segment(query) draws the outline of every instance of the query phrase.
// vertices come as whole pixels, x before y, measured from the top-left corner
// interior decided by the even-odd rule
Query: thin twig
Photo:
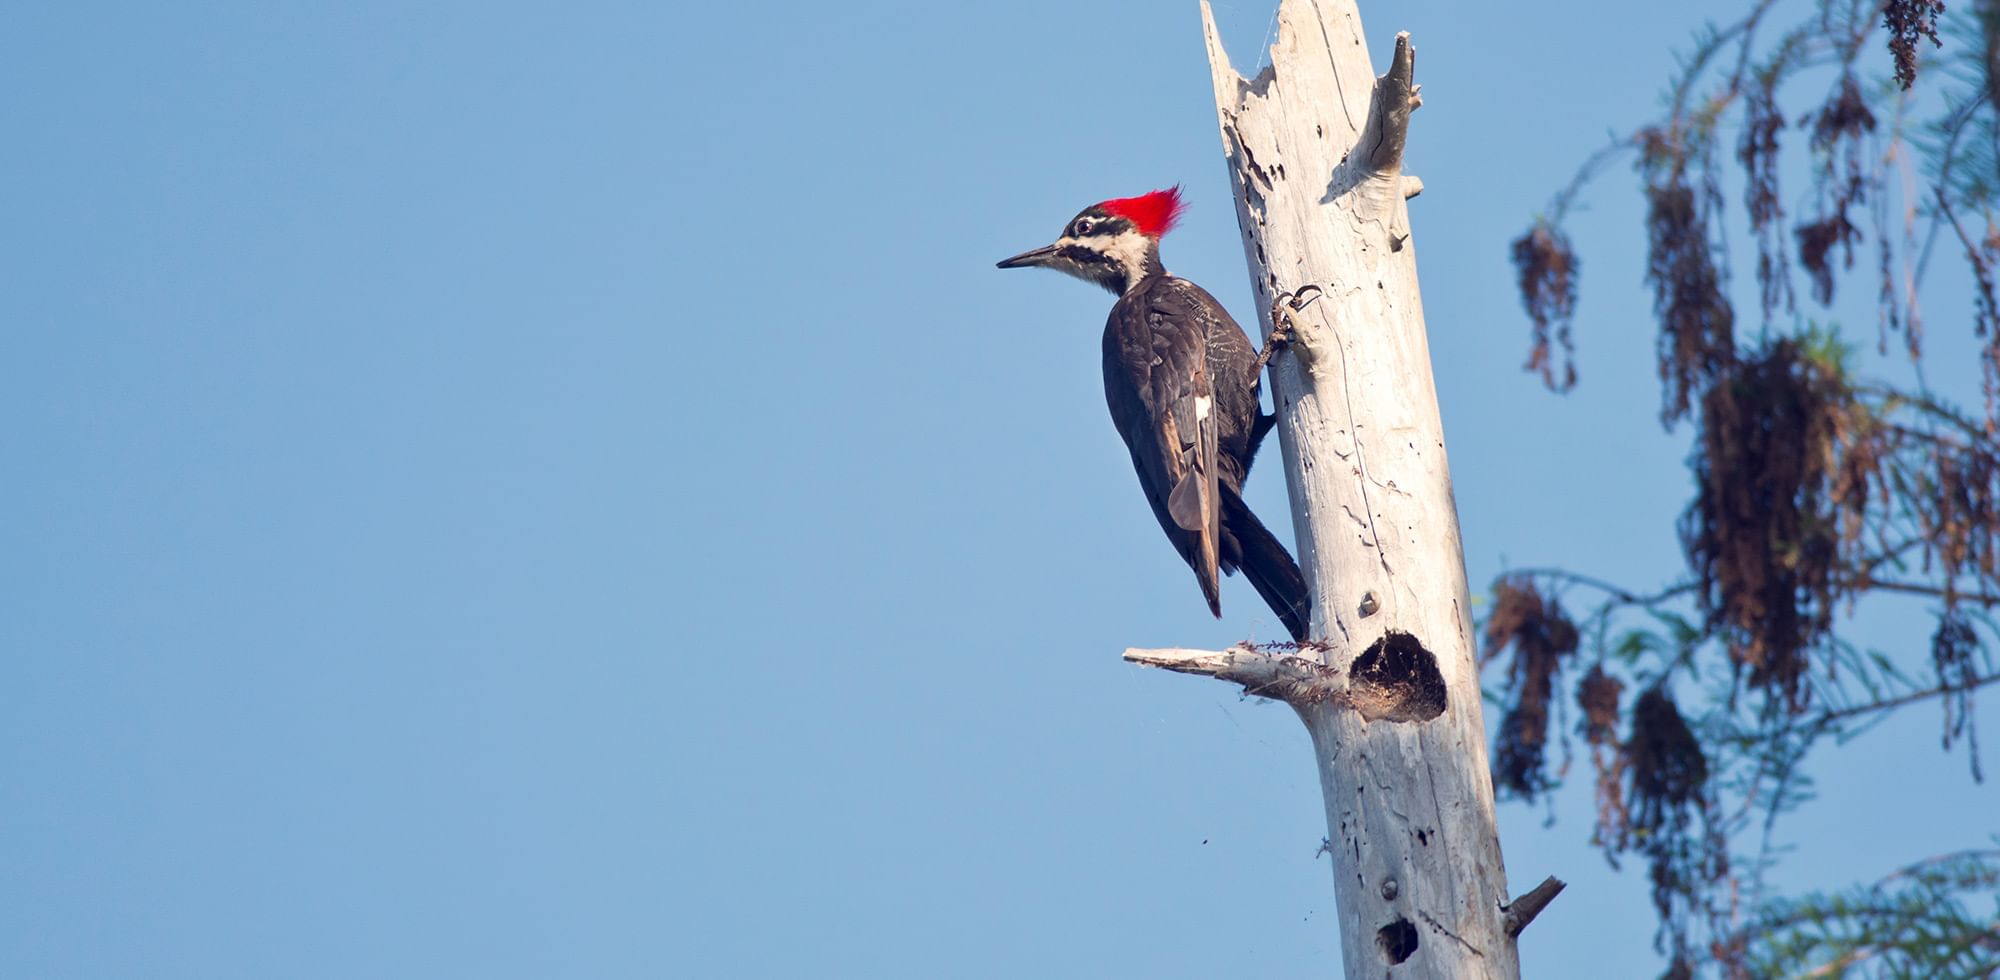
[[[1810,724],[1818,728],[1823,728],[1844,719],[1861,715],[1891,710],[1934,697],[1976,690],[1993,683],[2000,682],[2000,674],[1992,674],[1963,683],[1949,683],[1891,698],[1840,709],[1830,710],[1817,716]]]
[[[1859,590],[1879,590],[1934,598],[1969,601],[1988,606],[2000,604],[2000,595],[1982,592],[1969,592],[1946,586],[1934,586],[1925,584],[1893,581],[1864,577],[1840,583],[1841,587]]]
[[[1599,578],[1558,568],[1537,567],[1510,569],[1503,572],[1503,576],[1522,576],[1534,578],[1548,578],[1589,587],[1607,593],[1617,604],[1644,606],[1650,606],[1697,591],[1695,583],[1689,582],[1672,585],[1654,594],[1642,595]]]

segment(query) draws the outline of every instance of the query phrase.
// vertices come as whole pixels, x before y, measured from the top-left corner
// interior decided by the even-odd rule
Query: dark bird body
[[[1211,612],[1220,617],[1219,576],[1241,570],[1296,640],[1308,637],[1310,603],[1304,579],[1289,553],[1248,508],[1240,496],[1254,456],[1273,420],[1260,412],[1258,352],[1221,304],[1195,283],[1165,273],[1156,244],[1180,206],[1170,191],[1138,198],[1104,202],[1079,214],[1056,244],[1003,261],[1002,268],[1042,264],[1100,284],[1118,295],[1103,334],[1103,373],[1108,407],[1153,511],[1167,537],[1195,573]]]

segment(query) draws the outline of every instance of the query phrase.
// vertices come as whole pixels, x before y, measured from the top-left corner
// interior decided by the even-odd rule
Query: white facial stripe
[[[1152,242],[1136,230],[1128,230],[1115,235],[1063,236],[1052,245],[1058,254],[1046,263],[1048,267],[1100,285],[1129,290],[1140,283],[1145,275]],[[1117,271],[1115,278],[1104,263],[1089,263],[1079,262],[1062,253],[1071,248],[1104,256]]]
[[[1092,236],[1081,238],[1065,236],[1056,243],[1058,247],[1073,245],[1105,254],[1120,268],[1128,288],[1137,284],[1144,277],[1146,257],[1149,249],[1149,240],[1135,230],[1128,230],[1113,236]],[[1085,270],[1076,269],[1072,273],[1089,279]]]

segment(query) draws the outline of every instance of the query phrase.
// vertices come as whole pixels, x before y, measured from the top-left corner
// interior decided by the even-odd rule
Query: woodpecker
[[[1220,618],[1219,576],[1241,569],[1296,641],[1307,639],[1310,602],[1304,579],[1292,557],[1243,502],[1241,492],[1256,450],[1275,419],[1260,412],[1258,397],[1262,360],[1242,329],[1207,291],[1164,270],[1159,253],[1160,238],[1175,225],[1184,207],[1178,187],[1102,202],[1077,213],[1054,243],[999,261],[998,268],[1047,267],[1102,286],[1117,296],[1102,338],[1103,372],[1108,408],[1161,528],[1194,572],[1211,612]]]

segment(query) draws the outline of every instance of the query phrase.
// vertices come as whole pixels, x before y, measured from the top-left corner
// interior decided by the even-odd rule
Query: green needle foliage
[[[1903,978],[1988,977],[2000,970],[2000,931],[1994,927],[2000,916],[2000,851],[1986,850],[1939,856],[1909,867],[1874,884],[1768,902],[1753,925],[1761,940],[1748,950],[1746,966],[1756,976],[1858,976]]]

